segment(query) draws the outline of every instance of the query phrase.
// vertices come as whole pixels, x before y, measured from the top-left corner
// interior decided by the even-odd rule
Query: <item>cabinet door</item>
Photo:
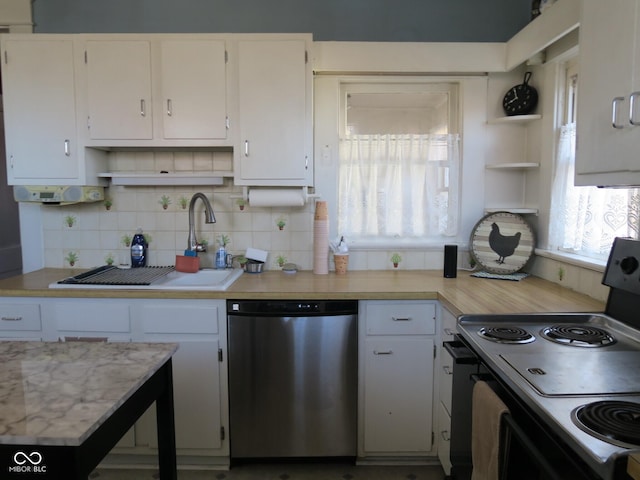
[[[425,453],[432,449],[433,362],[434,341],[430,338],[422,337],[370,337],[365,340],[364,417],[364,450],[368,453],[376,452],[387,453]]]
[[[79,173],[79,163],[76,144],[76,115],[73,49],[72,41],[63,39],[29,40],[11,40],[4,41],[3,50],[2,74],[8,180],[9,184],[23,184],[35,179],[59,179],[62,184],[66,180],[78,178]]]
[[[226,82],[225,41],[204,40],[161,41],[161,89],[164,139],[225,139],[227,135]]]
[[[634,53],[636,46],[635,26],[637,19],[637,2],[633,0],[613,0],[605,2],[584,1],[580,30],[580,73],[578,103],[576,173],[576,185],[592,185],[623,184],[630,181],[627,171],[638,171],[637,152],[640,147],[640,127],[632,126],[629,121],[629,98],[634,89],[640,90],[640,85],[633,86]],[[616,99],[617,111],[615,122],[620,128],[613,128],[613,100]],[[640,122],[640,101],[635,115]]]
[[[239,185],[308,185],[311,177],[310,155],[308,151],[310,145],[309,134],[311,127],[308,92],[309,81],[306,60],[306,44],[304,40],[241,40],[238,45],[240,144],[235,149],[236,169],[235,183]]]
[[[109,139],[149,139],[153,138],[152,119],[151,73],[150,46],[149,41],[91,40],[86,42],[87,96],[89,123],[89,137],[94,140]]]
[[[143,341],[158,342],[179,342],[179,348],[172,360],[174,392],[174,405],[176,421],[176,446],[179,450],[186,449],[196,449],[214,451],[219,454],[228,454],[228,448],[222,437],[222,404],[221,369],[226,368],[219,358],[218,315],[224,315],[224,301],[217,305],[210,302],[200,305],[190,302],[173,302],[154,305],[145,304],[137,306],[134,314],[143,331]],[[141,427],[138,443],[157,447],[157,438],[154,413],[153,421],[144,421],[146,427]]]

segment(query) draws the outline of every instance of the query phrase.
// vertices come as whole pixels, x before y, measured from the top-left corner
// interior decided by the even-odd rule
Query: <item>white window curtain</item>
[[[554,249],[559,249],[591,257],[602,258],[607,256],[615,236],[638,238],[638,217],[640,206],[640,197],[638,189],[615,189],[591,187],[574,187],[574,176],[576,125],[572,123],[564,126],[560,130],[556,163],[556,168],[552,190],[552,201],[550,231],[550,246]]]
[[[340,149],[338,226],[340,233],[351,239],[393,239],[425,239],[429,237],[454,236],[458,230],[459,147],[460,139],[458,134],[427,134],[423,135],[352,135],[340,140]]]

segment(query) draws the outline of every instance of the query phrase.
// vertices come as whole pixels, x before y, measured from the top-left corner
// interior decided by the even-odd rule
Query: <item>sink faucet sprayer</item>
[[[202,252],[206,251],[206,245],[198,243],[195,235],[194,214],[194,206],[198,198],[200,198],[204,204],[205,208],[205,223],[211,224],[216,222],[212,207],[207,197],[203,193],[197,192],[192,197],[189,206],[189,225],[188,248],[189,250],[197,252]]]

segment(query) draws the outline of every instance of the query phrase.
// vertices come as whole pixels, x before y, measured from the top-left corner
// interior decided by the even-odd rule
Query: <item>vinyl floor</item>
[[[204,471],[178,471],[178,480],[441,480],[445,478],[443,470],[440,466],[357,466],[350,464],[251,464],[234,466],[230,470]],[[89,476],[89,480],[159,480],[157,470],[98,469]]]

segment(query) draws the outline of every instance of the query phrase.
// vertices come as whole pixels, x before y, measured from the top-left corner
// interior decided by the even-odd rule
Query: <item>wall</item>
[[[405,42],[505,42],[530,21],[531,0],[431,0],[427,2],[422,0],[286,0],[179,0],[111,0],[107,1],[69,0],[33,0],[33,15],[36,33],[154,33],[158,32],[263,33],[313,33],[315,40]]]

